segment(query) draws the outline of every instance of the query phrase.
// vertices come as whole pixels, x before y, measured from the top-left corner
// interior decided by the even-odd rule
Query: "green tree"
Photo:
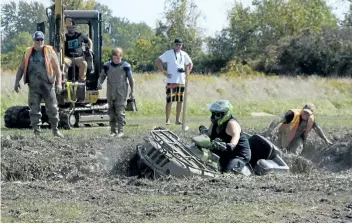
[[[156,29],[156,33],[163,41],[167,42],[163,44],[168,44],[172,43],[175,38],[182,38],[185,44],[184,50],[188,52],[192,58],[196,59],[201,53],[202,39],[202,32],[198,25],[199,20],[202,14],[193,0],[166,0],[165,2],[164,17],[164,21],[159,21]]]
[[[31,34],[35,32],[37,28],[37,23],[42,22],[46,20],[46,15],[44,5],[38,2],[31,2],[21,1],[17,4],[13,1],[4,5],[1,10],[2,14],[1,16],[3,33],[2,34],[2,43],[1,45],[2,49],[2,53],[8,52],[14,49],[16,47],[10,43],[14,41],[12,41],[16,36],[19,32],[27,32]]]
[[[3,69],[15,70],[19,65],[23,56],[23,54],[27,47],[29,47],[33,45],[32,35],[30,33],[26,32],[20,32],[15,35],[13,39],[9,40],[9,45],[13,48],[9,52],[5,54],[1,54],[1,62]]]
[[[233,44],[220,44],[220,46],[229,47],[233,54],[231,56],[238,56],[254,58],[259,56],[267,46],[278,43],[281,38],[297,35],[307,29],[317,32],[321,31],[325,27],[337,28],[337,18],[334,16],[324,0],[253,0],[254,9],[246,8],[241,4],[235,3],[229,14],[229,26],[226,30],[230,39]]]
[[[92,10],[95,6],[98,3],[94,0],[63,0],[63,6],[65,10]],[[51,3],[54,4],[55,4],[55,0],[51,0]]]
[[[112,12],[112,10],[107,6],[100,3],[97,3],[95,4],[93,9],[98,11],[102,13],[103,15],[103,20],[106,22],[110,22],[111,18],[113,17]]]

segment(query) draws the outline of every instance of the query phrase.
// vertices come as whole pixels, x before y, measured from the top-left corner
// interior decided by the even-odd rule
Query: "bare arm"
[[[91,39],[89,37],[88,39],[89,47],[90,51],[94,52],[93,51],[93,43]]]
[[[281,119],[276,119],[274,120],[273,120],[271,124],[269,126],[268,131],[270,132],[274,129],[281,123],[284,121]]]
[[[24,71],[24,61],[23,59],[18,69],[16,74],[16,78],[15,82],[18,83],[19,83],[23,75]]]
[[[132,76],[129,76],[128,79],[131,90],[131,93],[135,92],[134,91],[134,80]]]
[[[53,69],[56,75],[56,79],[57,85],[62,85],[62,73],[60,67],[59,61],[56,53],[54,53],[52,58],[51,63],[53,67]]]
[[[323,130],[322,129],[319,125],[315,123],[313,128],[318,136],[324,140],[327,144],[330,144],[331,143],[327,138],[325,135]]]
[[[190,64],[186,65],[186,75],[190,74],[192,69],[193,69],[193,63],[188,63]]]
[[[230,120],[227,125],[226,129],[226,133],[232,137],[231,141],[229,142],[235,145],[237,145],[239,141],[241,130],[241,128],[239,124],[234,120]]]
[[[284,121],[285,123],[285,116],[280,117],[282,118],[277,118],[272,121],[268,128],[266,132],[267,135],[271,133],[278,125],[283,123]]]
[[[165,75],[166,72],[163,67],[163,63],[161,59],[159,58],[157,58],[156,63],[157,66],[160,71]]]

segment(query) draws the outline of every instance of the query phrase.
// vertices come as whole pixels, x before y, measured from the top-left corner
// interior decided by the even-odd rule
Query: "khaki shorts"
[[[83,56],[81,57],[77,57],[75,58],[75,62],[76,66],[80,67],[85,66],[87,66],[87,63]],[[73,65],[72,64],[72,59],[70,58],[65,56],[64,59],[65,64],[69,66]]]

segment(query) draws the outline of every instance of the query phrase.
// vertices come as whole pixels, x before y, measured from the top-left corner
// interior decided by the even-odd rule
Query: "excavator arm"
[[[62,65],[64,64],[64,28],[65,22],[63,4],[63,0],[55,0],[54,15],[54,22],[55,26],[54,31],[54,46],[55,50],[58,54],[59,59]]]

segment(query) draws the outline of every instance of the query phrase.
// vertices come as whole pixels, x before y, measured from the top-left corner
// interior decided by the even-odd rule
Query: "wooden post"
[[[187,102],[187,97],[188,93],[187,95],[188,85],[188,79],[189,73],[187,76],[185,73],[185,79],[184,96],[183,108],[182,121],[182,131],[187,131],[189,127],[187,126],[186,125],[186,118]]]

